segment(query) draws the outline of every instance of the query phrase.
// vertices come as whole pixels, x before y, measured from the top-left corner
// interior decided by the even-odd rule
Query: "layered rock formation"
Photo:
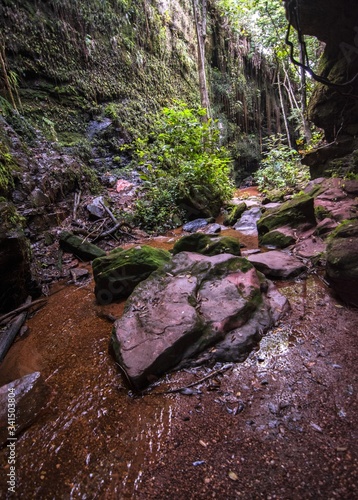
[[[358,172],[358,69],[358,3],[350,0],[343,0],[339,2],[332,0],[301,0],[293,1],[285,0],[287,16],[291,21],[295,28],[300,30],[302,34],[313,35],[326,44],[319,70],[320,77],[325,79],[327,83],[318,83],[309,104],[309,111],[310,119],[319,127],[324,129],[326,138],[330,146],[319,149],[305,158],[305,163],[310,165],[312,177],[318,177],[323,174],[329,175],[333,171],[339,174],[343,174],[348,170]]]

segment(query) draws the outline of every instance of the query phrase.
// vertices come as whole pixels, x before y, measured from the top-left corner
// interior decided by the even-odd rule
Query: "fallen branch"
[[[232,368],[233,365],[234,364],[230,363],[225,365],[219,369],[215,370],[204,377],[188,385],[177,388],[170,389],[166,391],[158,392],[154,392],[148,393],[144,392],[143,395],[152,395],[152,396],[169,394],[181,392],[185,390],[195,386],[202,383],[207,380],[219,374],[221,374],[228,370],[228,369]]]
[[[20,314],[0,336],[0,362],[2,361],[7,353],[24,323],[26,319],[27,315],[27,311]],[[28,309],[32,305],[31,301],[31,297],[28,297],[25,303],[21,310]]]
[[[24,311],[29,309],[34,306],[40,304],[47,302],[47,298],[42,298],[36,300],[32,302],[27,299],[24,305],[21,306],[0,317],[0,324],[3,324],[7,319],[11,318],[17,314]]]
[[[115,224],[117,224],[118,221],[117,220],[114,215],[108,207],[102,202],[100,202],[101,205],[110,217]]]

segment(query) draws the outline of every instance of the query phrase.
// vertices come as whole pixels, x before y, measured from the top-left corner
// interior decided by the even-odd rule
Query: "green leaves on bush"
[[[219,132],[215,122],[211,120],[203,121],[205,110],[201,108],[188,108],[186,104],[177,102],[173,108],[164,108],[159,115],[149,136],[145,138],[140,138],[135,141],[133,154],[134,162],[141,168],[141,176],[143,183],[141,196],[136,205],[136,214],[137,223],[148,230],[161,231],[178,225],[186,218],[182,208],[182,201],[189,197],[193,190],[200,196],[207,199],[206,193],[210,192],[210,199],[208,203],[222,203],[231,198],[233,186],[231,179],[231,162],[228,151],[224,147],[220,147]]]
[[[282,143],[282,138],[279,136],[271,136],[268,140],[267,149],[258,171],[253,175],[260,191],[267,194],[273,190],[281,190],[283,195],[288,192],[293,192],[302,189],[303,185],[309,181],[310,177],[308,167],[301,164],[299,155],[297,151]]]

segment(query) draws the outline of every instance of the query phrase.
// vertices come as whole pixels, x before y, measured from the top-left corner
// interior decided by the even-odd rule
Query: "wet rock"
[[[39,372],[34,372],[10,383],[0,388],[0,445],[4,445],[9,437],[8,424],[8,412],[11,416],[13,407],[9,404],[15,404],[15,424],[14,435],[10,437],[15,437],[34,422],[45,405],[48,399],[50,392],[49,388],[44,381]]]
[[[293,228],[295,228],[303,224],[317,225],[314,210],[314,200],[312,196],[306,195],[302,195],[284,203],[278,208],[269,210],[258,220],[257,224],[258,232],[261,237],[268,232],[281,227],[287,226]]]
[[[176,242],[173,248],[173,254],[175,255],[180,252],[194,252],[210,256],[216,255],[222,253],[227,253],[239,256],[241,255],[239,240],[232,237],[223,237],[200,233],[196,233],[191,235],[182,237],[181,239]]]
[[[206,234],[217,234],[221,232],[221,225],[216,223],[212,224],[209,224],[200,231]]]
[[[106,255],[106,252],[97,246],[93,244],[88,242],[84,242],[83,239],[67,231],[63,231],[59,237],[59,243],[61,248],[66,252],[71,253],[80,259],[85,261],[89,261]]]
[[[282,279],[286,279],[294,277],[305,271],[306,267],[300,260],[287,253],[276,250],[248,256],[248,260],[261,272],[266,276],[270,278]]]
[[[185,224],[184,225],[182,229],[187,232],[195,232],[204,227],[208,225],[208,221],[206,219],[200,218],[199,218]]]
[[[250,210],[245,211],[239,220],[234,226],[234,229],[239,231],[247,235],[257,235],[257,223],[261,216],[261,211],[260,207],[254,206],[249,209]]]
[[[277,292],[272,283],[267,282],[267,292],[262,294],[261,285],[266,281],[246,259],[227,254],[216,255],[211,257],[189,252],[181,252],[174,257],[172,261],[156,271],[145,281],[139,284],[128,300],[123,316],[115,322],[112,340],[112,345],[117,361],[127,375],[134,388],[140,389],[167,371],[181,364],[189,363],[194,357],[201,355],[194,363],[202,363],[208,361],[237,361],[244,360],[251,349],[260,339],[264,331],[277,320],[287,305],[287,300]]]
[[[263,246],[270,246],[278,248],[285,248],[295,243],[296,241],[296,237],[292,228],[286,226],[272,230],[265,234],[260,238],[260,244]]]
[[[245,202],[243,202],[236,205],[232,205],[228,207],[228,212],[229,212],[227,216],[224,220],[224,225],[227,226],[233,226],[247,209],[247,206]]]
[[[134,247],[128,250],[118,249],[111,252],[106,256],[95,259],[92,264],[95,283],[95,294],[98,302],[102,304],[108,304],[116,299],[128,297],[139,283],[147,278],[154,271],[171,259],[171,255],[167,250],[157,249],[144,245]]]
[[[326,276],[335,291],[343,301],[358,308],[358,220],[344,222],[333,232],[329,240],[327,248]]]

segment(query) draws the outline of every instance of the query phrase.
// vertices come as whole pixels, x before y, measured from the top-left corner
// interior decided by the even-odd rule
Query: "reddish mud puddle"
[[[50,296],[47,305],[28,321],[29,333],[15,343],[1,367],[0,374],[1,384],[38,369],[52,390],[51,401],[39,419],[19,437],[16,446],[16,498],[131,498],[140,480],[142,468],[151,462],[151,457],[159,455],[162,440],[170,431],[171,407],[170,399],[134,399],[129,397],[113,360],[108,353],[111,324],[97,316],[92,282],[84,287],[69,286]],[[123,304],[115,304],[106,308],[106,312],[118,315],[122,312]],[[6,473],[7,449],[2,449],[0,455],[3,468]],[[7,490],[5,473],[0,482],[2,492]]]

